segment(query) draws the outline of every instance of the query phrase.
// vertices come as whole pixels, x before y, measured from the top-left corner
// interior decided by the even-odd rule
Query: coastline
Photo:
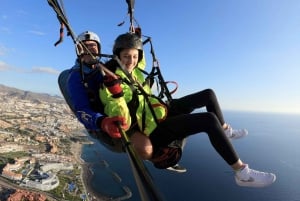
[[[85,191],[89,198],[88,200],[93,201],[95,200],[100,201],[104,201],[111,200],[111,199],[94,191],[92,187],[89,185],[92,178],[92,174],[89,168],[89,164],[88,164],[81,158],[82,150],[84,144],[80,143],[76,142],[78,143],[72,143],[71,148],[74,158],[80,165],[82,169],[81,170],[81,178],[84,188]]]

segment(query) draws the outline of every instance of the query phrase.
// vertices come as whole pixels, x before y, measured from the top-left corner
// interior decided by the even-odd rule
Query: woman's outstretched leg
[[[169,117],[158,126],[150,136],[150,139],[154,147],[165,146],[177,139],[182,139],[187,137],[191,135],[198,134],[202,132],[207,133],[211,143],[214,148],[217,152],[235,172],[235,179],[238,185],[242,186],[255,187],[263,187],[272,184],[276,180],[276,176],[274,174],[257,171],[249,168],[248,165],[243,163],[236,152],[233,146],[229,140],[226,136],[224,130],[222,126],[218,120],[215,114],[207,112],[208,113],[198,113],[182,115],[178,115],[173,117]]]

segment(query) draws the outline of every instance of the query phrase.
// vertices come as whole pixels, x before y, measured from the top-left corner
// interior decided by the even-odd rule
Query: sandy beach
[[[111,200],[111,199],[99,194],[100,193],[95,192],[89,184],[92,177],[92,175],[89,169],[89,166],[81,157],[82,150],[83,144],[79,143],[72,143],[71,148],[71,150],[73,154],[76,161],[80,164],[82,169],[81,174],[81,178],[86,192],[89,196],[89,200],[92,201],[96,200],[99,201],[104,201]]]

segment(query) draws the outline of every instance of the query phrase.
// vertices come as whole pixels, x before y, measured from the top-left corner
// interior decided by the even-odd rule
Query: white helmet
[[[82,33],[78,36],[76,41],[79,42],[87,41],[88,40],[95,41],[97,43],[98,47],[98,51],[100,54],[101,50],[101,46],[100,39],[96,33],[90,31],[86,31]]]

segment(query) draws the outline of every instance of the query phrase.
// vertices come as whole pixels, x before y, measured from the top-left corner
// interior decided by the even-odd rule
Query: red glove
[[[108,89],[114,98],[117,98],[123,96],[123,90],[120,85],[121,84],[121,80],[119,78],[115,78],[111,76],[104,76],[103,80],[104,84]]]
[[[125,120],[125,118],[117,116],[115,117],[106,117],[102,120],[101,125],[101,129],[107,133],[108,133],[109,136],[113,138],[121,138],[121,135],[119,130],[118,123],[120,124],[121,128],[127,130],[129,126],[127,124]]]

